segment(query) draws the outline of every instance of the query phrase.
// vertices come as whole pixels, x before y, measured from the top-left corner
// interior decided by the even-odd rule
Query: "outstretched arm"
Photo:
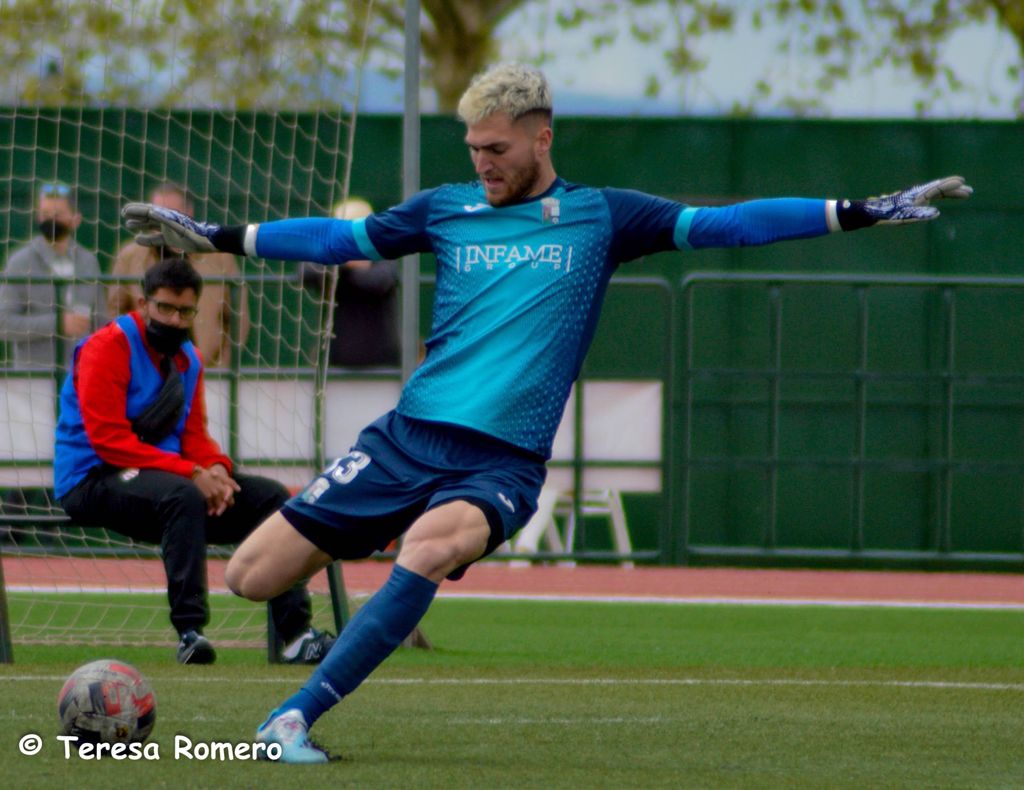
[[[857,201],[783,197],[753,200],[729,205],[709,207],[688,206],[675,201],[630,190],[608,188],[601,190],[608,202],[614,229],[612,259],[621,262],[664,251],[763,245],[787,240],[811,238],[835,232],[855,230],[877,224],[898,224],[931,220],[940,214],[929,202],[938,198],[967,198],[974,192],[959,175],[932,181],[891,194]]]
[[[351,260],[373,260],[396,259],[404,255],[431,250],[431,241],[426,230],[433,197],[438,190],[428,189],[385,211],[362,219],[344,220],[322,218],[288,219],[249,225],[227,226],[198,222],[182,213],[144,203],[129,203],[121,210],[126,226],[136,234],[136,241],[143,246],[169,246],[191,252],[223,251],[234,254],[285,260],[310,261],[327,264],[339,264]]]
[[[682,249],[740,246],[765,244],[789,239],[808,238],[831,232],[856,230],[878,224],[904,224],[935,219],[941,212],[929,203],[936,198],[968,198],[973,191],[960,176],[952,176],[917,185],[898,192],[857,201],[845,200],[817,200],[798,198],[765,199],[721,207],[687,207],[679,216],[674,235],[676,246]]]
[[[216,251],[286,260],[302,260],[337,264],[353,259],[376,259],[381,257],[368,239],[364,226],[365,220],[338,220],[322,218],[288,219],[260,224],[225,226],[197,221],[180,212],[146,203],[129,203],[121,210],[127,228],[136,234],[136,241],[143,246],[169,246],[189,252],[207,253]]]

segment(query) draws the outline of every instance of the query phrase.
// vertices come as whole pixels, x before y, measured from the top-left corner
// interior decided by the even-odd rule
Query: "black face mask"
[[[150,319],[146,327],[146,339],[149,345],[160,354],[170,355],[175,354],[189,337],[189,329],[185,327],[176,327]]]
[[[41,220],[37,226],[39,231],[46,240],[51,242],[60,241],[68,237],[72,231],[70,226],[53,218]]]

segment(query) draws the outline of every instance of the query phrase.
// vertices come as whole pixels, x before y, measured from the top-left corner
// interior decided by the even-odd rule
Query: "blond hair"
[[[543,112],[550,118],[552,110],[552,97],[546,78],[539,69],[518,63],[502,63],[494,66],[475,76],[459,101],[457,111],[459,118],[468,125],[473,125],[496,113],[503,112],[514,121],[532,112]]]
[[[370,204],[366,201],[357,197],[351,197],[346,200],[340,202],[334,207],[333,212],[334,218],[339,219],[346,219],[350,220],[364,218],[372,214],[373,210]]]

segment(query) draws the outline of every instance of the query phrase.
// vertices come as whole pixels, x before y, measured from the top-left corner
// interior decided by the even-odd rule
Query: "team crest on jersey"
[[[560,201],[556,198],[549,197],[541,199],[542,215],[542,224],[558,224],[560,216]]]

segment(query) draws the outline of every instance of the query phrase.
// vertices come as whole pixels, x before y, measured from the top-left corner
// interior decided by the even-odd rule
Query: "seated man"
[[[232,473],[232,463],[207,432],[202,358],[188,337],[202,286],[201,275],[183,258],[168,258],[146,270],[137,311],[121,317],[78,343],[61,393],[54,466],[55,493],[65,511],[79,524],[109,528],[132,538],[160,544],[167,580],[172,623],[181,637],[176,656],[180,663],[211,664],[216,651],[201,632],[208,619],[205,557],[208,544],[236,544],[289,498],[282,484],[267,478]],[[318,663],[334,639],[310,627],[311,603],[303,582],[272,599],[271,612],[278,635],[284,644],[283,659],[292,663]]]

